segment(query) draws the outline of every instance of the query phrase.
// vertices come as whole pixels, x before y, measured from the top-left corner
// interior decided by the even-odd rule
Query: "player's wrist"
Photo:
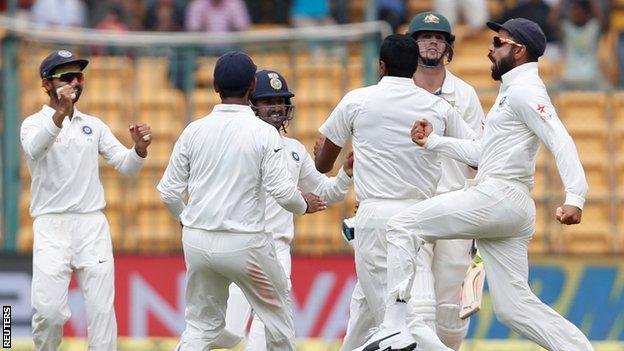
[[[134,148],[137,155],[142,158],[146,158],[148,152],[146,147],[140,147],[136,145],[135,146]]]

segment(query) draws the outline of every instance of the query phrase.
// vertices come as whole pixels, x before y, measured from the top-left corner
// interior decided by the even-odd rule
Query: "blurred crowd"
[[[350,22],[355,18],[362,20],[363,16],[354,16],[352,12],[356,8],[363,12],[368,0],[350,1],[346,0],[106,0],[18,0],[18,15],[41,25],[50,26],[95,28],[119,32],[142,30],[153,31],[199,31],[215,33],[248,29],[253,25],[265,24],[288,25],[296,27]],[[431,10],[441,13],[454,25],[460,22],[465,23],[471,32],[477,33],[483,29],[487,20],[502,21],[515,17],[524,17],[537,22],[543,29],[548,40],[548,46],[545,56],[550,60],[563,63],[561,85],[565,88],[604,88],[608,85],[602,77],[599,59],[599,44],[606,33],[612,33],[615,43],[612,58],[620,72],[624,72],[624,0],[429,0]],[[419,0],[375,0],[377,18],[387,21],[395,32],[402,30],[410,20],[410,11]],[[488,13],[493,2],[502,10],[495,14]],[[0,0],[0,11],[6,11],[8,0]],[[624,87],[624,74],[620,74],[619,86]]]

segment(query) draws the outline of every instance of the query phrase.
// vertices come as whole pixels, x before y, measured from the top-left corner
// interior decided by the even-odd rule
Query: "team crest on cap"
[[[291,151],[291,155],[294,160],[298,162],[299,162],[300,158],[298,154],[297,153],[293,151],[292,153]]]
[[[57,52],[58,55],[62,57],[67,58],[72,57],[73,55],[72,53],[66,50],[61,50]]]
[[[439,17],[433,14],[429,14],[423,19],[424,23],[433,23],[438,24],[440,21]]]
[[[280,90],[282,87],[282,83],[280,79],[278,74],[273,72],[271,72],[267,74],[270,79],[270,84],[272,88],[276,90]]]
[[[82,129],[83,133],[87,134],[88,135],[92,134],[92,128],[88,126],[83,126]]]

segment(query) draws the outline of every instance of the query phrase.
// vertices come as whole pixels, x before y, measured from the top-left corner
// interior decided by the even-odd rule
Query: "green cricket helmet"
[[[438,32],[443,33],[447,40],[448,44],[452,45],[455,39],[449,21],[441,14],[433,12],[422,12],[415,16],[410,23],[408,29],[407,33],[415,39],[418,33],[423,31]]]

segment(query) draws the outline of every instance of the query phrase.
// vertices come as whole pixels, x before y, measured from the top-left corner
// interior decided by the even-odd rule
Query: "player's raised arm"
[[[108,126],[103,125],[103,131],[99,139],[98,145],[99,153],[103,156],[107,163],[123,174],[128,176],[133,175],[139,172],[147,156],[147,147],[151,144],[151,139],[149,126],[142,124],[129,126],[131,136],[135,143],[134,147],[130,148],[125,147],[114,135]],[[141,136],[140,133],[146,133]]]

